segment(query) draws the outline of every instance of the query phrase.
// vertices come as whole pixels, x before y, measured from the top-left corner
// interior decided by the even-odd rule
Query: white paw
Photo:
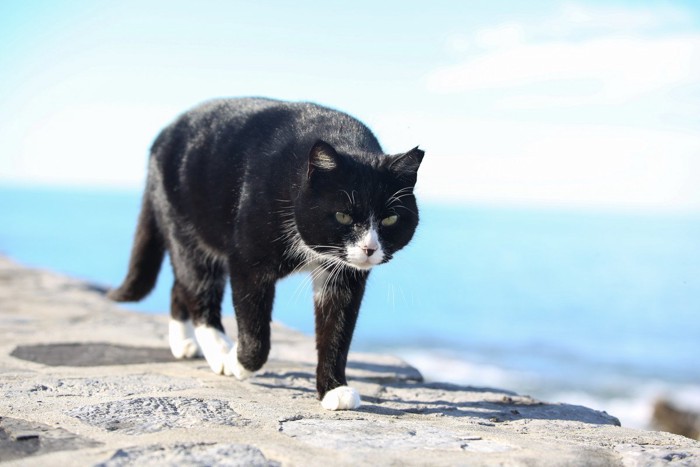
[[[254,372],[248,370],[242,366],[238,360],[237,355],[237,351],[238,343],[236,343],[229,353],[226,359],[225,364],[225,374],[235,376],[239,380],[245,380],[252,376]]]
[[[219,374],[226,374],[226,361],[229,353],[233,345],[228,336],[215,328],[207,326],[197,326],[194,331],[198,343],[207,362],[214,373]]]
[[[171,351],[174,357],[178,359],[187,358],[192,358],[201,355],[200,350],[195,337],[194,328],[190,320],[184,321],[180,321],[171,319],[169,323],[169,343]]]
[[[359,408],[361,404],[360,394],[354,389],[348,386],[340,386],[326,393],[321,403],[322,407],[327,410],[347,410]]]

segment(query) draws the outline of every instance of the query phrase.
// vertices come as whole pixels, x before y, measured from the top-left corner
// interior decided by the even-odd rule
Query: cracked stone
[[[453,451],[465,450],[477,452],[503,452],[514,448],[506,444],[483,440],[479,437],[462,434],[428,425],[416,424],[411,429],[399,429],[396,424],[369,420],[325,420],[302,419],[282,423],[282,433],[311,445],[329,449],[346,450],[381,449],[394,450],[417,449],[435,449]],[[468,444],[463,441],[470,440]]]
[[[228,467],[271,467],[281,465],[276,462],[267,460],[260,450],[253,446],[241,444],[189,443],[180,443],[169,445],[155,445],[141,446],[119,449],[106,461],[100,463],[95,467],[116,467],[136,465],[160,465],[177,466],[181,465],[196,466],[210,466],[214,465]]]
[[[106,431],[122,433],[132,435],[157,432],[174,428],[187,428],[205,425],[215,425],[240,426],[247,425],[249,421],[243,418],[231,408],[227,402],[215,399],[209,400],[181,397],[143,397],[133,399],[121,400],[77,408],[67,412],[68,415],[75,417],[87,424],[100,427]]]

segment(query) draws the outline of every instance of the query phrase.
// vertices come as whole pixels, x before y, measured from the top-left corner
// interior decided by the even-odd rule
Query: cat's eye
[[[387,227],[395,225],[397,223],[399,216],[395,214],[385,218],[381,220],[381,225]]]
[[[336,212],[335,217],[338,222],[343,225],[348,225],[352,224],[353,220],[351,216],[345,213],[341,212]]]

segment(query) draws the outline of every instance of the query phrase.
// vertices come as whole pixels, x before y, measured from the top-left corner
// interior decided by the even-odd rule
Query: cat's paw
[[[195,336],[194,328],[191,321],[180,321],[171,319],[169,323],[169,343],[171,351],[174,357],[178,359],[188,358],[193,358],[201,355],[200,349]]]
[[[177,359],[190,359],[197,358],[202,356],[201,351],[197,342],[194,337],[179,341],[176,343],[170,342],[170,346],[173,356]]]
[[[322,400],[321,404],[324,409],[333,411],[338,410],[348,410],[360,408],[361,402],[359,393],[354,389],[348,386],[340,386],[326,393]]]
[[[226,363],[228,356],[233,344],[229,337],[224,333],[212,327],[206,326],[197,326],[194,331],[198,343],[207,362],[214,373],[219,374],[226,374]]]
[[[225,362],[225,374],[235,376],[239,380],[245,380],[251,377],[255,372],[248,370],[238,361],[237,354],[238,343],[236,343],[233,348],[229,353]]]

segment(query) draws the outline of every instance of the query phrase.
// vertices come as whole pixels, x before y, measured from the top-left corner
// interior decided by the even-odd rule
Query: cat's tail
[[[116,289],[110,290],[106,295],[111,299],[118,302],[137,301],[149,294],[155,285],[165,253],[165,245],[163,237],[158,227],[153,209],[148,194],[145,194],[143,200],[131,254],[127,275],[122,284]]]

